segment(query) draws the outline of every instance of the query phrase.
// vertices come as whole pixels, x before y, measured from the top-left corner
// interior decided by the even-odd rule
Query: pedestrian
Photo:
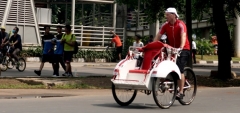
[[[56,38],[53,39],[52,42],[55,46],[56,44],[56,48],[54,52],[53,59],[54,69],[54,73],[53,77],[55,77],[59,76],[59,62],[66,73],[66,66],[63,59],[64,46],[63,45],[61,42],[61,39],[63,35],[62,32],[62,28],[61,26],[57,26],[57,30],[58,34],[57,34]]]
[[[115,43],[117,53],[119,62],[121,60],[122,48],[122,43],[120,38],[117,34],[112,31],[109,32],[113,34],[112,37],[112,39],[110,44]]]
[[[74,49],[76,38],[74,34],[73,35],[71,31],[71,27],[70,25],[66,25],[65,28],[65,34],[63,34],[61,41],[62,44],[65,44],[63,45],[64,47],[64,61],[66,64],[66,72],[62,75],[64,76],[71,77],[69,76],[73,77],[72,72],[71,63],[73,55]]]
[[[193,39],[192,44],[192,53],[194,64],[196,64],[196,52],[197,50],[196,43]]]
[[[44,66],[45,62],[47,62],[52,63],[52,67],[54,71],[54,67],[52,61],[52,57],[54,53],[54,47],[52,43],[52,39],[54,38],[54,35],[50,33],[50,26],[44,26],[45,33],[44,34],[42,37],[43,53],[40,66],[39,70],[34,70],[35,74],[38,74],[36,75],[41,76],[41,72]]]

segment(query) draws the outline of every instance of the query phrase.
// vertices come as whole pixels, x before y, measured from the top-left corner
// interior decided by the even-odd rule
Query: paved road
[[[170,109],[162,109],[158,108],[153,100],[152,95],[148,96],[139,92],[134,102],[130,106],[124,107],[120,107],[114,100],[111,94],[111,90],[92,90],[88,91],[80,90],[67,90],[61,91],[57,90],[44,90],[36,92],[36,90],[32,90],[32,92],[39,93],[39,95],[44,95],[52,93],[66,94],[66,92],[71,93],[76,96],[61,97],[51,98],[33,98],[11,99],[0,99],[0,113],[78,113],[113,113],[111,112],[118,113],[124,113],[122,112],[131,113],[147,113],[145,112],[157,113],[161,112],[168,113],[239,113],[239,109],[240,99],[239,97],[240,93],[240,88],[199,88],[196,98],[192,104],[188,106],[184,106],[180,105],[176,100],[174,104]],[[7,94],[12,92],[12,94],[20,92],[31,92],[31,90],[25,91],[27,90],[10,90],[6,91],[1,89],[1,94]]]
[[[112,72],[114,67],[112,66],[105,67],[101,66],[89,67],[84,66],[84,64],[78,63],[73,63],[72,68],[73,66],[73,74],[74,74],[79,77],[82,76],[97,76],[112,76]],[[19,72],[15,69],[10,69],[5,72],[2,72],[2,76],[5,77],[39,77],[33,72],[35,69],[39,69],[39,67],[40,63],[36,62],[27,62],[27,67],[25,71],[23,72]],[[212,69],[213,70],[217,70],[217,68],[215,64],[211,67],[210,68],[208,63],[208,66],[205,65],[205,67],[195,67],[193,68],[196,75],[209,76]],[[48,63],[46,63],[43,69],[42,74],[43,77],[48,77],[52,76],[53,73],[51,65]],[[240,64],[238,68],[236,64],[235,67],[232,68],[233,71],[237,73],[237,75],[240,75]],[[60,73],[64,73],[63,69],[60,66]],[[215,65],[215,68],[214,66]]]

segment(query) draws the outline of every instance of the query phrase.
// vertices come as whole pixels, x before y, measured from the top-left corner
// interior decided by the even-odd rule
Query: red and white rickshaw
[[[138,91],[144,92],[145,94],[150,95],[152,92],[155,103],[161,108],[169,108],[174,103],[178,89],[177,80],[181,79],[181,74],[179,69],[176,63],[177,58],[180,54],[180,50],[172,47],[159,41],[160,42],[152,42],[141,48],[129,47],[129,52],[125,59],[119,62],[116,66],[113,73],[114,77],[111,79],[112,83],[112,93],[115,100],[119,105],[123,106],[127,106],[132,103],[136,96]],[[185,78],[184,95],[185,95],[183,99],[179,99],[179,102],[183,105],[188,105],[192,103],[195,97],[197,89],[196,77],[194,73],[191,68],[187,67],[184,70]],[[137,66],[138,58],[143,52],[143,59],[140,67]]]

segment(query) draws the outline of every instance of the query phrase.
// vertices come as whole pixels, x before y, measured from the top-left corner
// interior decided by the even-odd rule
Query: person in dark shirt
[[[153,35],[150,35],[148,42],[149,43],[153,42]]]
[[[11,35],[6,32],[5,31],[5,27],[3,26],[1,27],[0,36],[0,41],[1,47],[1,51],[3,54],[4,57],[7,51],[7,50],[6,46],[7,44],[6,41],[7,43],[9,39],[9,35]]]
[[[5,32],[5,27],[3,26],[1,27],[0,36],[0,44],[2,44],[6,42],[7,41],[9,37],[8,33]]]
[[[9,53],[13,55],[13,56],[16,61],[18,61],[19,57],[18,54],[22,51],[22,47],[21,36],[17,33],[19,32],[19,28],[18,27],[14,27],[14,29],[12,31],[13,34],[10,38],[6,43],[8,43],[11,47],[13,50],[12,54],[11,52]]]
[[[44,27],[45,31],[44,36],[42,37],[43,53],[41,64],[39,70],[34,70],[34,71],[39,77],[41,74],[41,72],[44,66],[44,63],[47,62],[52,63],[53,68],[54,67],[52,61],[52,57],[54,53],[54,47],[52,43],[52,40],[54,37],[55,36],[50,33],[50,26],[46,26]]]
[[[61,44],[61,39],[63,34],[62,33],[62,27],[60,26],[58,26],[57,29],[58,34],[57,34],[56,38],[53,39],[52,42],[55,46],[56,44],[56,51],[55,49],[54,54],[53,58],[54,57],[53,61],[54,65],[54,75],[53,75],[54,77],[59,76],[59,62],[64,70],[65,72],[66,70],[66,66],[63,59],[63,52],[64,48],[62,42]]]

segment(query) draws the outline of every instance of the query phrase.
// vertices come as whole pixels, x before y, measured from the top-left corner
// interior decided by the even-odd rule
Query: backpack
[[[79,49],[78,46],[78,42],[76,41],[74,41],[75,45],[74,43],[74,49],[73,54],[77,54]],[[71,34],[71,41],[73,37],[73,34]],[[62,37],[65,37],[65,33],[64,36]]]

